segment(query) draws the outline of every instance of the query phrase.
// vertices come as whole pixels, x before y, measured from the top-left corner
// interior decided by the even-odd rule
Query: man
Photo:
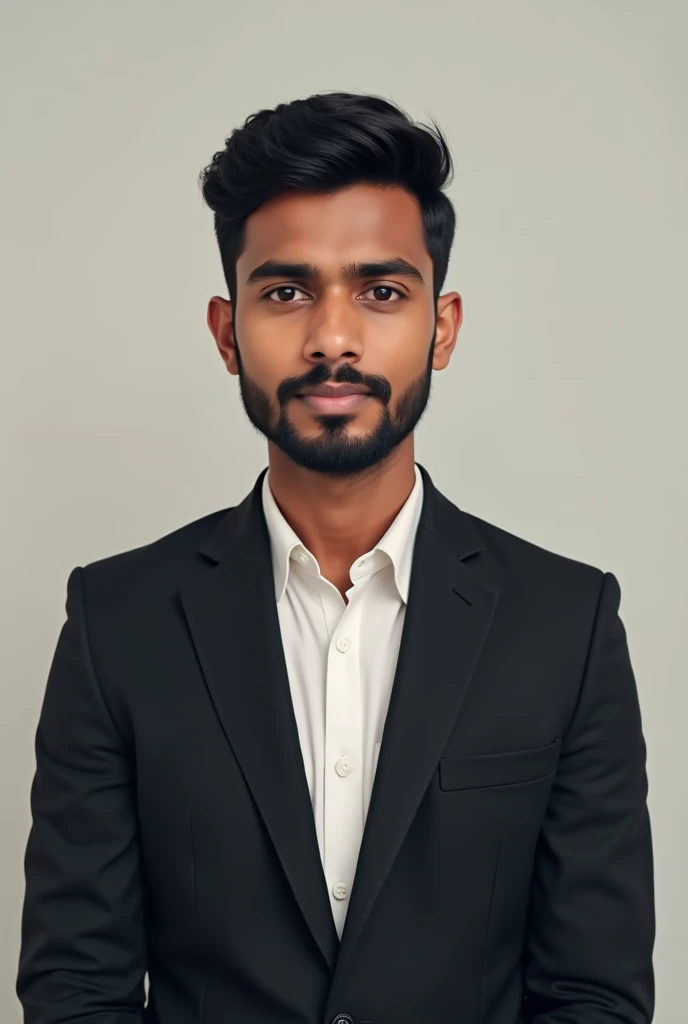
[[[653,871],[642,721],[614,574],[542,549],[456,507],[414,460],[414,430],[428,403],[432,372],[447,367],[462,323],[461,297],[442,290],[456,224],[444,188],[452,172],[449,150],[439,129],[420,126],[381,98],[332,92],[261,111],[233,133],[202,174],[203,194],[211,207],[230,298],[212,297],[207,322],[229,373],[238,377],[246,415],[267,440],[269,465],[238,506],[212,513],[140,548],[74,568],[67,582],[67,616],[54,655],[37,732],[18,993],[28,1024],[648,1024],[653,1015]]]

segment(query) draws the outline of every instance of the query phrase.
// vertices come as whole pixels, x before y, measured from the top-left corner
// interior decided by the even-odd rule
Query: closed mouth
[[[297,397],[308,407],[319,413],[344,413],[356,409],[367,401],[371,396],[369,392],[356,392],[339,395],[304,394]]]
[[[370,390],[358,387],[346,387],[348,386],[336,387],[332,386],[316,390],[297,393],[295,397],[300,398],[314,397],[315,398],[333,398],[337,399],[354,395],[370,395]]]

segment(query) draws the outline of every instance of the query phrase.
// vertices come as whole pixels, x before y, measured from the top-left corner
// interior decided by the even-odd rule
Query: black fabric
[[[653,1017],[653,877],[644,738],[615,575],[536,546],[459,509],[439,492],[422,466],[424,491],[399,660],[341,945],[336,932],[320,857],[281,641],[261,491],[264,470],[241,505],[202,518],[150,544],[73,569],[67,583],[66,619],[57,642],[38,723],[17,992],[28,1024],[328,1024],[340,1018],[368,1024],[644,1024]],[[144,972],[151,981],[145,1006]]]

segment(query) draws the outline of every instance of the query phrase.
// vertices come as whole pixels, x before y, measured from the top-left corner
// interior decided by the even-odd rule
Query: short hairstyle
[[[214,228],[230,299],[236,304],[236,262],[244,247],[246,219],[270,198],[289,192],[305,190],[331,194],[357,183],[403,187],[417,198],[421,209],[425,244],[433,265],[433,291],[435,302],[445,280],[455,229],[455,208],[442,190],[454,177],[450,150],[434,119],[431,127],[414,123],[402,109],[378,96],[341,92],[317,94],[254,113],[225,140],[225,148],[215,153],[210,164],[201,171],[199,181],[205,201],[214,212]]]

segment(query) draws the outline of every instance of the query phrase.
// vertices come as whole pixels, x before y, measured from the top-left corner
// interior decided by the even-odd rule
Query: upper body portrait
[[[248,495],[141,546],[72,568],[67,581],[66,617],[57,641],[38,722],[17,991],[27,1024],[648,1024],[654,1013],[654,894],[645,746],[637,691],[614,573],[546,549],[470,512],[458,495],[442,494],[415,456],[414,433],[429,404],[433,374],[448,368],[463,321],[462,297],[444,288],[455,231],[450,150],[439,127],[416,124],[399,107],[379,97],[334,91],[260,110],[232,133],[201,173],[202,194],[211,210],[228,295],[209,298],[206,324],[251,424],[267,441],[267,460]]]

